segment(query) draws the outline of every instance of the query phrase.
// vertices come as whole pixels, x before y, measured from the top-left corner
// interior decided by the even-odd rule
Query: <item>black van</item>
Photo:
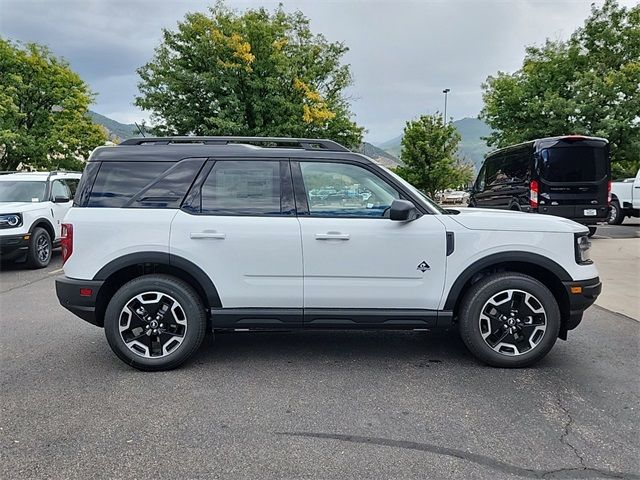
[[[495,208],[556,215],[587,225],[592,236],[596,229],[595,225],[607,221],[610,200],[611,178],[608,140],[602,138],[579,136],[568,136],[543,138],[504,148],[489,154],[483,163],[471,192],[469,207]]]

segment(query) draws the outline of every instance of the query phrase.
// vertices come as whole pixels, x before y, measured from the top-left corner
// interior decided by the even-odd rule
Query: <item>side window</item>
[[[480,171],[476,180],[475,187],[475,191],[478,192],[483,192],[485,188],[486,170],[486,165],[487,164],[483,165]]]
[[[281,215],[281,192],[280,161],[232,161],[222,160],[215,163],[201,189],[201,211],[206,214],[227,215]]]
[[[364,168],[356,165],[338,163],[300,162],[300,166],[307,196],[310,216],[337,217],[385,217],[394,199],[400,198],[399,193],[382,179]]]
[[[495,186],[503,182],[505,176],[503,170],[504,156],[495,156],[486,161],[486,176],[485,178],[486,186],[491,187]]]
[[[71,195],[70,196],[71,199],[74,199],[77,189],[79,181],[79,179],[78,179],[68,178],[70,179],[65,179],[65,182],[70,191]]]
[[[92,207],[121,208],[135,195],[173,165],[173,162],[102,162],[93,186],[87,206]]]
[[[70,192],[68,188],[64,182],[60,180],[55,180],[52,184],[52,189],[51,198],[60,197],[65,197],[70,198]]]

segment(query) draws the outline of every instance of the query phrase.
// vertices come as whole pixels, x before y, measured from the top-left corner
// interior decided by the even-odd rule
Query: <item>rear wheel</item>
[[[619,202],[613,199],[610,205],[610,210],[608,220],[608,224],[615,225],[619,225],[624,221],[624,216],[621,210]]]
[[[52,253],[52,241],[50,235],[44,228],[36,227],[31,236],[29,248],[27,255],[27,263],[29,267],[37,269],[44,268],[49,265]]]
[[[206,327],[205,309],[198,295],[188,283],[168,275],[146,275],[134,279],[120,288],[112,298],[108,305],[105,316],[104,328],[109,345],[117,356],[126,363],[138,369],[150,371],[172,369],[182,364],[199,348],[204,338]]]
[[[560,311],[554,296],[544,285],[534,278],[518,273],[498,273],[485,278],[473,285],[463,300],[459,312],[459,325],[461,337],[468,348],[477,358],[490,365],[498,367],[525,367],[538,361],[546,355],[556,342],[560,327]]]

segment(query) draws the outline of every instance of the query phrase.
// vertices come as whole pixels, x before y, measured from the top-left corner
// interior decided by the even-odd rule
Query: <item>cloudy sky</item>
[[[509,72],[517,69],[522,61],[525,45],[542,43],[547,38],[565,38],[588,17],[592,0],[459,0],[369,1],[283,0],[286,10],[299,9],[311,19],[313,31],[322,33],[331,41],[344,41],[351,48],[345,59],[352,67],[355,82],[349,92],[357,121],[368,129],[366,138],[376,144],[400,134],[405,121],[420,114],[443,110],[443,88],[450,88],[448,114],[455,119],[478,114],[482,106],[480,84],[490,75],[500,70]],[[160,39],[162,27],[172,29],[187,11],[203,11],[213,2],[190,0],[0,0],[0,35],[15,40],[46,43],[56,55],[64,57],[98,95],[93,110],[125,123],[148,118],[148,112],[139,111],[132,103],[137,90],[136,69],[148,61]],[[228,1],[228,5],[240,9],[256,6],[276,7],[277,1]],[[637,0],[620,0],[621,4],[632,5]]]

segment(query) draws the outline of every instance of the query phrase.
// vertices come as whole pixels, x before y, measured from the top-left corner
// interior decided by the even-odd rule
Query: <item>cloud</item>
[[[451,88],[447,113],[456,118],[477,115],[482,106],[480,86],[487,76],[499,70],[512,71],[520,67],[525,45],[544,42],[545,38],[566,38],[589,14],[589,1],[557,0],[537,0],[361,1],[341,1],[299,0],[284,3],[287,10],[299,9],[310,18],[313,31],[323,33],[330,41],[343,41],[351,48],[345,59],[351,64],[355,82],[348,92],[355,99],[352,104],[357,120],[368,129],[368,140],[381,142],[400,133],[405,121],[423,113],[432,113],[443,108],[442,88]],[[117,0],[94,2],[83,0],[36,1],[32,0],[0,0],[0,31],[2,36],[15,40],[46,43],[56,55],[63,56],[97,94],[94,110],[120,121],[148,118],[148,112],[140,112],[132,103],[137,92],[137,69],[152,57],[154,47],[160,42],[162,28],[172,28],[190,11],[203,11],[212,3],[190,0],[175,1],[161,0]],[[263,5],[275,9],[277,1],[228,1],[229,6],[241,9]],[[624,0],[623,4],[634,4],[633,0]]]

